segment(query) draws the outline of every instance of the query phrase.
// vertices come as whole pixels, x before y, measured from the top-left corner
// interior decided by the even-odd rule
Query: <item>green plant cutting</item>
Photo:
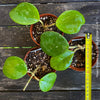
[[[54,23],[50,25],[47,26],[43,24],[43,23],[40,19],[39,13],[37,9],[33,4],[25,2],[22,3],[18,4],[17,7],[16,7],[11,10],[9,14],[11,19],[15,22],[22,25],[29,25],[34,24],[38,22],[42,22],[41,23],[44,29],[45,28],[55,25],[56,25],[58,29],[65,33],[69,34],[73,34],[78,33],[81,27],[85,22],[84,16],[79,12],[75,10],[71,10],[65,11],[57,18],[56,23]],[[82,49],[86,48],[79,45],[75,46],[71,46],[69,47],[68,41],[61,35],[59,33],[52,31],[47,31],[43,33],[42,34],[40,38],[40,46],[45,53],[50,56],[51,56],[50,62],[50,66],[57,71],[62,71],[67,69],[71,65],[74,54],[74,52],[75,52],[80,49]],[[38,66],[33,72],[28,71],[27,66],[24,61],[20,58],[16,56],[10,56],[12,57],[8,57],[5,62],[3,68],[3,72],[5,76],[11,79],[19,79],[25,76],[27,74],[25,73],[30,73],[31,75],[30,79],[29,79],[24,88],[23,90],[24,92],[29,83],[33,77],[38,81],[39,81],[39,84],[41,91],[46,92],[50,90],[53,86],[56,80],[57,76],[55,72],[52,72],[47,74],[40,79],[37,78],[35,74],[36,74],[37,70],[42,66]],[[74,51],[69,50],[69,49],[73,49],[74,47]],[[6,48],[3,49],[6,49],[8,48],[6,46]],[[0,48],[2,49],[4,48],[2,47]],[[10,47],[8,47],[9,50]]]
[[[18,3],[17,7],[13,8],[10,12],[9,15],[12,20],[17,23],[23,25],[29,25],[34,24],[38,22],[40,22],[42,24],[43,28],[52,27],[50,26],[56,25],[58,29],[65,33],[69,34],[73,34],[78,33],[82,25],[85,24],[85,19],[83,15],[78,11],[74,10],[69,10],[65,11],[59,15],[56,21],[56,23],[52,23],[52,24],[47,26],[46,24],[45,26],[40,18],[39,12],[37,8],[32,4],[27,2],[23,2],[19,4]]]

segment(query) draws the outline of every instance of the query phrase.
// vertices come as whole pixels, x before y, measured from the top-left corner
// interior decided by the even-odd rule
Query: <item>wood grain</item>
[[[30,34],[30,26],[8,26],[4,27],[0,27],[0,38],[1,36],[0,40],[0,44],[1,48],[3,46],[8,46],[12,47],[17,46],[21,47],[24,46],[28,47],[29,46],[34,46],[32,47],[36,46],[34,42],[32,40]],[[96,45],[100,45],[100,41],[98,38],[98,41],[97,41],[96,37],[97,39],[96,34],[97,34],[96,29],[96,24],[90,24],[92,25],[88,24],[84,24],[86,25],[83,25],[79,33],[71,35],[69,34],[64,34],[64,36],[67,40],[68,41],[69,41],[73,38],[79,36],[85,36],[85,32],[89,32],[92,33],[93,37],[93,41],[95,42],[98,42],[98,44]],[[100,32],[100,25],[98,28],[98,32]]]
[[[89,33],[87,32],[92,33],[92,38],[95,43],[96,41],[96,24],[91,25],[93,24],[89,25],[91,24],[86,24],[82,26],[80,30],[77,34],[70,34],[72,35],[68,34],[64,34],[64,36],[67,40],[68,41],[69,41],[73,38],[78,36],[82,36],[85,37],[85,33]],[[100,30],[97,31],[100,32]]]
[[[96,24],[97,21],[100,22],[100,15],[99,17],[100,13],[100,9],[99,11],[100,7],[100,2],[96,3],[98,2],[73,2],[75,3],[70,3],[54,4],[36,4],[36,6],[38,9],[40,13],[40,14],[47,13],[51,13],[57,16],[59,16],[63,11],[68,10],[77,10],[81,12],[85,17],[86,20],[86,24]],[[3,19],[1,20],[0,21],[0,26],[3,25],[18,25],[14,23],[9,17],[9,11],[17,5],[15,4],[9,4],[7,5],[0,5],[0,19]]]
[[[78,100],[85,100],[85,91],[52,91],[44,93],[39,91],[27,92],[15,92],[11,91],[13,92],[0,92],[0,99],[3,100],[28,100],[26,99],[31,100],[75,100],[73,99]],[[99,100],[100,98],[100,92],[98,91],[92,91],[92,99],[95,100]]]
[[[29,51],[28,47],[27,49],[5,49],[7,50],[1,49],[0,52],[0,68],[1,70],[4,63],[4,61],[5,61],[7,57],[12,56],[17,56],[22,58],[23,60],[25,56],[25,54]],[[97,63],[96,64],[93,68],[97,68],[98,67],[99,69],[100,65],[100,54],[99,54]],[[100,47],[98,47],[99,53],[100,51]]]
[[[100,1],[100,0],[0,0],[1,5],[2,4],[4,4],[9,3],[7,4],[11,3],[9,4],[14,3],[26,2],[35,3],[60,3],[73,2],[93,2],[98,1],[96,2]]]
[[[57,91],[59,92],[49,92],[45,93],[41,92],[0,92],[0,100],[85,100],[84,91],[59,91],[61,92]],[[94,100],[99,100],[99,96],[100,98],[99,93],[98,91],[93,91],[93,97],[92,95],[93,99]]]
[[[65,38],[69,41],[72,38],[78,36],[84,36],[84,32],[91,32],[93,35],[93,40],[97,43],[98,47],[100,53],[100,34],[97,35],[97,33],[100,33],[100,2],[92,2],[95,1],[100,1],[100,0],[0,0],[0,46],[11,46],[9,47],[17,46],[21,47],[23,46],[27,47],[28,46],[37,46],[33,42],[30,36],[29,31],[29,26],[20,26],[12,21],[9,16],[9,11],[17,5],[17,3],[24,2],[30,2],[36,5],[40,13],[40,14],[45,13],[51,13],[57,15],[55,16],[59,16],[63,11],[72,9],[80,11],[85,17],[86,21],[86,24],[82,26],[82,27],[79,33],[74,35],[70,35],[64,34]],[[59,72],[55,72],[57,73],[57,79],[54,86],[50,92],[44,93],[40,91],[38,83],[36,80],[32,80],[29,85],[26,91],[27,92],[22,92],[22,90],[29,78],[28,74],[22,78],[18,80],[12,80],[5,77],[2,71],[3,65],[7,57],[12,56],[20,56],[23,60],[26,53],[29,49],[23,49],[19,48],[21,49],[13,49],[3,50],[5,49],[0,50],[0,100],[28,100],[26,99],[33,100],[81,100],[85,100],[85,72],[78,72],[73,70],[69,68],[67,70]],[[100,100],[100,56],[99,54],[98,62],[92,69],[92,100]],[[97,24],[98,21],[98,26]]]
[[[10,56],[18,56],[22,58],[23,59],[26,53],[29,49],[15,49],[3,50],[4,49],[0,50],[0,72],[1,70],[0,74],[1,78],[0,85],[0,91],[5,91],[5,90],[9,91],[12,90],[16,91],[18,90],[22,90],[29,77],[27,75],[23,78],[19,80],[11,80],[5,77],[2,72],[2,69],[5,59]],[[73,70],[69,68],[68,70],[60,72],[57,72],[58,77],[54,87],[53,86],[53,90],[84,90],[85,77],[85,73],[83,72],[79,72],[73,71]],[[29,34],[26,30],[26,27],[22,26],[20,27],[4,27],[0,28],[2,29],[0,33],[2,33],[7,34],[6,40],[7,39],[9,40],[5,41],[4,42],[2,45],[7,43],[11,46],[15,46],[13,45],[19,46],[23,46],[22,42],[20,41],[23,40],[25,38],[25,42],[27,39],[27,33],[29,37],[30,38]],[[99,89],[100,85],[99,86],[100,81],[99,77],[100,73],[97,72],[100,72],[99,66],[100,68],[100,63],[98,59],[98,65],[96,66],[94,66],[93,71],[93,80],[92,84],[93,82],[92,88],[95,89]],[[94,33],[93,36],[94,42],[96,38],[96,31],[95,29],[96,25],[84,25],[81,30],[78,34],[74,35],[73,36],[74,37],[79,35],[80,36],[84,36],[83,32],[86,31],[92,32]],[[30,91],[31,90],[39,90],[38,82],[32,80],[32,81],[27,89]],[[72,38],[72,36],[73,35],[65,35],[66,39]],[[14,40],[14,36],[15,38],[16,36],[17,38],[20,33],[22,33],[21,38],[18,38],[16,41],[16,38]],[[13,44],[10,45],[11,42],[9,42],[10,37]],[[2,39],[6,38],[2,36],[2,34],[1,34],[2,38],[0,39]],[[19,42],[17,45],[15,41]],[[23,44],[26,46],[29,46],[25,44]],[[99,46],[99,50],[100,52],[100,48]],[[100,56],[99,54],[99,58],[100,60]],[[22,36],[24,36],[24,35],[25,33],[25,37]],[[32,44],[28,45],[31,46],[31,45]],[[17,33],[15,32],[18,31]],[[30,39],[28,40],[31,41]],[[9,34],[10,32],[10,36]],[[12,36],[13,38],[11,38]],[[15,34],[17,35],[14,35]]]
[[[1,69],[3,65],[5,60],[6,60],[7,57],[12,56],[17,56],[22,58],[23,60],[25,56],[25,54],[30,50],[28,49],[7,49],[5,50],[1,49],[0,52],[0,67]]]
[[[52,90],[73,90],[71,91],[76,90],[84,90],[85,88],[85,72],[78,72],[71,69],[67,69],[67,70],[59,72],[57,72],[57,79]],[[12,80],[5,77],[2,71],[2,69],[1,67],[0,74],[0,91],[21,91],[25,85],[29,78],[29,76],[27,75],[22,78],[23,79],[16,80]],[[92,69],[92,90],[100,90],[100,70],[99,68],[97,69]],[[39,87],[38,82],[36,80],[32,80],[30,84],[29,85],[26,90],[31,91],[36,90],[40,90]],[[98,77],[97,75],[97,71],[99,72]]]
[[[85,100],[85,92],[83,91],[54,91],[56,92],[50,91],[52,92],[45,92],[47,93],[39,92],[0,92],[0,100],[28,100],[26,99],[31,100]],[[100,100],[100,92],[98,91],[92,91],[92,100]]]
[[[5,46],[10,47],[8,46],[12,47],[16,46],[14,47],[19,46],[20,47],[24,46],[28,47],[26,46],[34,46],[32,47],[36,46],[34,42],[32,40],[30,34],[30,26],[10,26],[6,27],[0,27],[0,46]]]

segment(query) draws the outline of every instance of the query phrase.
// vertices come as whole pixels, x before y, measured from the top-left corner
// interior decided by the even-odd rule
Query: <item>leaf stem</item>
[[[77,48],[74,49],[74,53],[79,50],[84,50],[85,48],[85,44],[84,46],[78,45]]]
[[[43,21],[41,20],[38,21],[42,24],[42,26],[44,29],[52,26],[56,25],[56,23],[53,23],[49,25],[44,25]]]
[[[74,53],[79,50],[80,50],[80,48],[76,48],[74,51]]]
[[[35,75],[35,74],[40,67],[39,65],[32,73],[29,71],[28,72],[32,74],[28,81],[23,89],[23,91],[25,91],[30,82],[33,77],[34,75],[34,77],[38,82],[39,80]]]
[[[35,76],[34,77],[37,81],[41,80]]]
[[[38,21],[41,23],[43,28],[45,27],[43,21],[41,20]]]
[[[46,28],[56,25],[56,23],[53,23],[49,25],[45,25],[45,29]]]
[[[69,46],[69,49],[73,49],[79,47],[77,45],[75,46]]]
[[[32,74],[32,72],[30,71],[28,71],[26,72]]]
[[[78,44],[78,45],[73,46],[69,46],[69,49],[75,49],[76,48],[85,49],[85,45],[82,46]]]
[[[33,76],[32,74],[25,86],[23,90],[24,91],[25,91],[28,85],[33,77]]]

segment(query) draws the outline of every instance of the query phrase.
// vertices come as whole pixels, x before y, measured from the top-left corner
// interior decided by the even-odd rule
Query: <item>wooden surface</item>
[[[52,3],[60,3],[73,2],[96,2],[100,1],[100,0],[0,0],[0,3],[4,4],[9,3],[9,4],[16,3],[24,2],[37,3],[43,4]]]
[[[9,11],[19,3],[25,1],[34,3],[38,9],[40,13],[40,14],[45,13],[51,13],[57,15],[55,16],[59,16],[63,11],[71,9],[77,10],[81,12],[85,17],[86,21],[86,24],[82,26],[82,27],[79,33],[74,35],[70,35],[64,34],[65,38],[69,41],[72,38],[76,36],[84,36],[84,32],[89,32],[93,33],[93,39],[97,45],[100,53],[100,4],[99,0],[0,0],[0,47],[5,46],[11,46],[9,47],[18,46],[20,47],[25,46],[31,46],[35,47],[36,46],[33,42],[30,36],[29,31],[30,26],[22,26],[14,23],[9,17]],[[27,100],[25,99],[32,100],[85,100],[85,76],[85,72],[78,72],[73,70],[69,68],[65,71],[57,72],[57,76],[58,76],[55,84],[51,91],[46,93],[41,92],[39,88],[38,83],[36,80],[32,80],[27,89],[26,92],[22,92],[22,90],[29,77],[27,74],[24,78],[17,80],[13,80],[6,78],[3,74],[2,69],[5,59],[10,56],[18,56],[22,58],[23,59],[26,53],[29,49],[20,49],[22,48],[18,49],[0,50],[0,100]],[[100,56],[99,54],[98,62],[92,69],[92,100],[100,100]]]
[[[77,91],[51,91],[46,93],[38,92],[40,91],[31,92],[33,91],[29,92],[15,92],[11,91],[13,92],[0,92],[1,96],[0,100],[1,99],[2,100],[85,100],[85,96],[84,91],[79,91],[81,92]],[[94,100],[100,100],[100,95],[99,91],[92,91],[92,95],[93,93],[92,98]],[[5,97],[6,95],[6,99]]]
[[[67,3],[63,3],[59,4],[61,3],[57,4],[56,3],[50,4],[35,4],[38,9],[40,13],[40,14],[47,13],[51,13],[57,16],[59,16],[63,11],[68,10],[72,10],[70,9],[75,10],[77,10],[81,12],[85,17],[86,21],[86,24],[96,24],[96,22],[100,22],[100,9],[99,11],[100,7],[100,2],[71,2]],[[14,23],[9,17],[9,11],[17,5],[18,4],[6,4],[8,5],[4,4],[6,5],[0,5],[0,19],[3,19],[1,20],[0,21],[0,26],[4,26],[5,24],[5,26],[10,25],[8,26],[13,25],[18,25]]]

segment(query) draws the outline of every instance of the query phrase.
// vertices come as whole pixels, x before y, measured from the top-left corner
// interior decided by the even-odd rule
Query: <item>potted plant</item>
[[[67,50],[69,49],[69,45],[67,41],[63,36],[56,32],[52,31],[48,31],[44,32],[41,36],[41,40],[40,42],[41,48],[38,47],[33,49],[36,49],[35,52],[32,48],[32,50],[30,50],[32,53],[32,55],[30,55],[28,56],[29,53],[27,53],[24,60],[21,59],[21,58],[14,56],[8,57],[5,62],[3,68],[3,72],[5,76],[11,79],[17,79],[21,78],[28,73],[31,75],[30,78],[24,88],[23,90],[24,92],[26,88],[33,77],[38,81],[39,81],[39,85],[41,90],[44,92],[46,92],[50,90],[53,86],[55,82],[57,76],[55,72],[55,70],[62,71],[62,70],[66,70],[70,65],[72,61],[73,55],[74,55],[73,51]],[[32,65],[33,69],[34,70],[28,70],[31,69],[26,66],[29,64],[26,64],[30,62],[27,61],[30,61],[29,56],[31,56],[33,55],[34,60],[33,61],[35,62],[35,58],[34,57],[39,56],[41,59],[39,60],[39,64],[38,65],[34,67],[34,65]],[[48,69],[46,68],[49,64],[52,69],[52,70],[41,77],[37,74],[37,71]],[[40,55],[41,49],[42,47],[42,49],[46,54],[45,53],[46,57],[44,58],[48,59],[49,59],[48,65],[45,65],[45,63],[41,63],[42,61],[40,61],[42,59],[43,59],[44,56],[42,54],[42,56]],[[51,57],[47,57],[47,55],[49,56]],[[48,39],[48,40],[46,39],[47,37]],[[31,65],[32,63],[32,62],[30,63]],[[37,62],[35,63],[36,65],[37,63]],[[25,59],[25,63],[24,61]],[[38,52],[40,53],[37,53]],[[26,60],[27,59],[29,60]]]
[[[42,14],[40,15],[40,19],[42,23],[43,23],[43,25],[39,22],[36,23],[36,24],[33,24],[30,26],[30,35],[32,39],[36,44],[40,46],[40,37],[43,32],[45,32],[45,31],[54,31],[60,33],[60,34],[64,35],[64,33],[61,32],[59,29],[56,27],[55,22],[56,22],[57,16],[53,15],[53,14],[47,14],[47,13],[46,14]],[[44,25],[44,26],[43,26]]]
[[[30,30],[30,34],[33,41],[38,45],[40,45],[40,37],[43,32],[48,31],[53,31],[57,32],[61,34],[63,34],[62,32],[69,34],[73,34],[78,33],[81,27],[85,22],[84,16],[78,11],[74,10],[68,10],[63,12],[58,18],[54,15],[50,14],[45,14],[39,15],[39,11],[38,10],[33,4],[27,2],[23,2],[19,4],[18,3],[17,7],[13,8],[10,12],[9,14],[11,19],[15,22],[22,25],[31,25]]]
[[[35,48],[31,48],[26,54],[24,58],[24,60],[27,65],[29,71],[33,72],[37,67],[38,66],[42,67],[37,71],[36,76],[36,77],[40,79],[41,78],[48,73],[53,72],[55,72],[55,70],[50,67],[50,58],[52,57],[49,56],[45,53],[44,53],[40,47],[33,47]],[[32,74],[28,73],[29,76],[32,76],[30,75]]]
[[[76,37],[72,38],[69,42],[70,50],[74,51],[74,55],[72,63],[70,67],[71,68],[74,70],[79,71],[85,71],[85,37],[81,36]],[[98,54],[98,49],[94,41],[92,39],[92,66],[90,67],[92,67],[96,64],[98,56],[99,52]]]

